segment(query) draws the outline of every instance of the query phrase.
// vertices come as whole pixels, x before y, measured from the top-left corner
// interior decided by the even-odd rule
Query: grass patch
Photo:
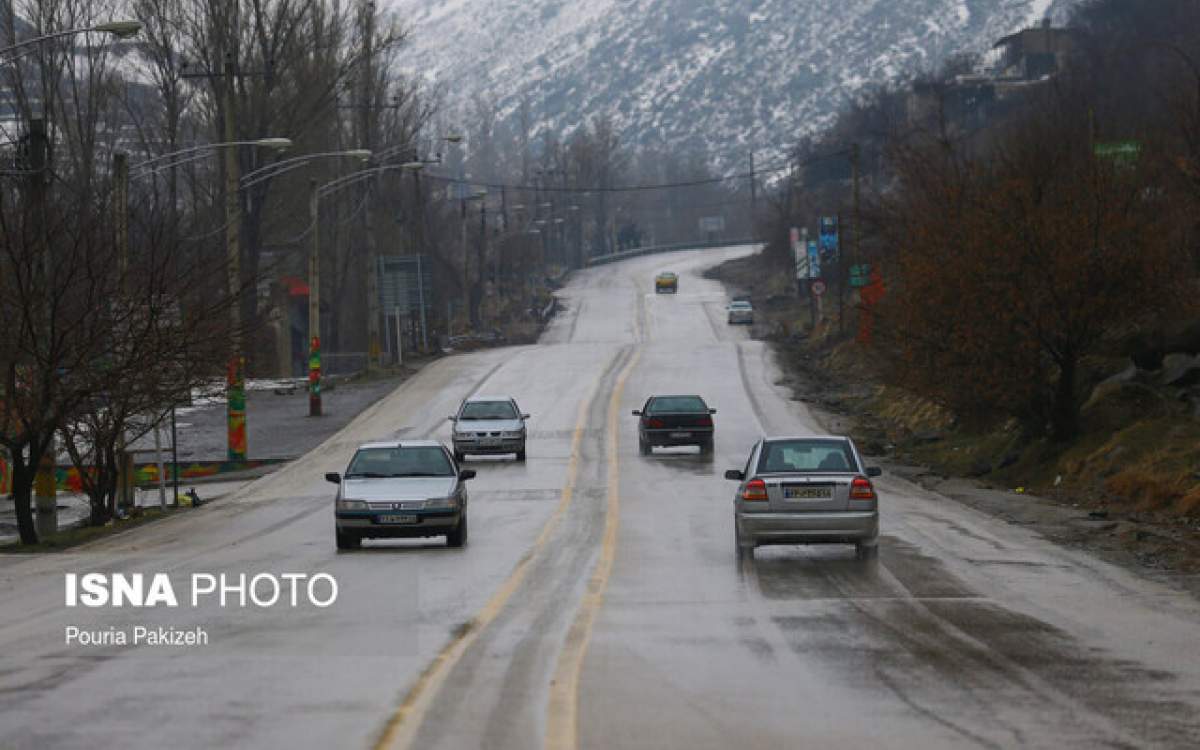
[[[100,539],[113,536],[176,514],[181,510],[169,508],[165,511],[157,508],[143,508],[137,515],[124,519],[115,519],[106,526],[86,526],[62,530],[48,539],[29,546],[18,541],[0,545],[0,553],[36,553],[59,552]]]

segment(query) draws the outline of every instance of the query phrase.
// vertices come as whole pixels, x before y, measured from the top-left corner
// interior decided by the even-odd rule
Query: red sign
[[[823,295],[826,290],[826,286],[823,281],[818,279],[813,281],[810,287],[812,294],[819,297]]]

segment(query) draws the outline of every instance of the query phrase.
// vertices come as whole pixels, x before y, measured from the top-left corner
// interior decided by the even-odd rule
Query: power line
[[[622,193],[689,188],[755,178],[760,175],[784,172],[799,166],[806,166],[813,163],[848,155],[851,150],[847,148],[834,152],[814,156],[798,161],[788,159],[763,168],[757,168],[753,171],[718,177],[704,178],[666,183],[618,186],[569,186],[533,185],[493,182],[485,182],[430,173],[426,178],[446,183],[485,188],[491,190],[538,191],[545,193],[579,194],[584,193]]]

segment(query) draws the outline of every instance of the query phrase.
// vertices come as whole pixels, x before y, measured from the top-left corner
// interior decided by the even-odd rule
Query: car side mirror
[[[639,416],[643,415],[641,410],[638,410],[634,409],[636,410],[632,410],[632,415],[635,416]]]
[[[718,411],[714,408],[710,408],[707,412],[711,415],[715,415]]]
[[[459,472],[459,479],[463,481],[469,480],[475,478],[477,474],[476,470],[472,469],[464,469]]]
[[[522,412],[521,417],[522,420],[526,420],[530,419],[531,415],[528,413],[523,413]]]
[[[330,472],[325,474],[326,481],[336,484],[340,484],[341,480],[339,473],[335,472]]]
[[[744,472],[740,470],[732,469],[726,471],[724,475],[725,479],[730,480],[740,481],[744,480],[745,476]]]
[[[877,477],[882,475],[882,469],[879,467],[867,467],[866,474],[870,477]]]

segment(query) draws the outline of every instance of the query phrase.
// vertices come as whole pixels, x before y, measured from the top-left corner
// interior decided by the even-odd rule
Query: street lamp
[[[139,33],[142,27],[142,23],[135,20],[118,20],[87,27],[58,31],[24,40],[0,50],[0,55],[5,55],[20,49],[36,45],[46,41],[92,32],[110,33],[118,39],[127,39]]]
[[[142,178],[176,166],[200,159],[219,149],[252,146],[281,151],[291,147],[291,139],[276,137],[268,137],[249,141],[228,141],[200,145],[157,156],[129,167],[125,153],[114,153],[113,179],[115,184],[119,259],[124,275],[128,254],[128,184],[131,178],[131,169],[136,171],[132,178]],[[227,384],[227,454],[232,459],[244,459],[246,451],[246,426],[244,376],[240,361],[241,351],[235,351],[229,365]],[[239,296],[239,285],[235,270],[230,271],[230,295]],[[234,260],[239,250],[227,231],[227,254]],[[240,317],[237,307],[241,303],[239,297],[233,301],[235,328]],[[240,335],[234,330],[235,347],[240,341]]]
[[[344,188],[361,182],[385,171],[405,169],[404,165],[383,165],[358,171],[318,185],[314,179],[311,184],[310,209],[312,240],[308,264],[309,297],[308,301],[309,323],[309,417],[322,416],[321,385],[320,309],[320,258],[319,199]]]
[[[285,151],[293,145],[291,139],[279,137],[269,137],[253,140],[220,142],[204,144],[164,154],[151,158],[130,166],[130,170],[136,172],[144,170],[155,172],[171,167],[179,166],[203,158],[216,149],[243,146],[261,147],[277,151]]]
[[[367,149],[353,149],[341,151],[316,153],[301,155],[267,165],[242,176],[239,188],[244,189],[302,167],[308,164],[311,160],[326,158],[347,158],[356,159],[362,162],[366,162],[372,157],[372,152]]]

